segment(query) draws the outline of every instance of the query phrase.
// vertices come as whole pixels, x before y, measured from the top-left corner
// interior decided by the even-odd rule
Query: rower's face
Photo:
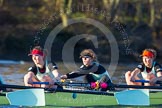
[[[82,57],[82,59],[83,65],[87,66],[91,65],[92,61],[92,58],[90,57]]]
[[[32,59],[36,66],[37,65],[42,64],[43,60],[43,56],[37,55],[32,55]]]
[[[143,64],[144,62],[145,66],[150,67],[152,67],[152,65],[154,58],[145,56],[143,56]]]

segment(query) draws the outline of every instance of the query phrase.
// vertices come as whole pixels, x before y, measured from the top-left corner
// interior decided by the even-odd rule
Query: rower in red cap
[[[153,49],[145,49],[142,54],[141,56],[142,58],[142,63],[141,63],[132,71],[130,71],[126,72],[125,76],[126,80],[126,83],[129,85],[142,85],[142,83],[140,82],[134,82],[137,80],[146,80],[150,82],[148,83],[143,84],[146,86],[152,85],[156,85],[156,82],[160,80],[162,80],[162,66],[155,61],[156,55],[157,55],[155,50]],[[141,78],[138,76],[142,76]]]
[[[33,63],[34,61],[34,66],[33,66],[28,69],[28,73],[24,76],[24,82],[25,86],[43,87],[50,87],[50,88],[54,86],[54,84],[55,80],[59,78],[58,68],[57,67],[55,63],[51,64],[53,63],[48,63],[48,60],[47,62],[45,51],[39,46],[35,46],[37,47],[34,47],[29,55],[33,56],[32,57]],[[43,85],[37,84],[33,84],[33,82],[49,82],[49,85],[47,85],[41,84]]]

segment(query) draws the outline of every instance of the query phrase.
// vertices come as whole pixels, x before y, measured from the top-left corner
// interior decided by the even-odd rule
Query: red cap
[[[144,50],[141,56],[145,56],[153,58],[154,56],[153,52],[145,50]]]
[[[38,55],[43,56],[44,55],[43,52],[37,49],[36,49],[32,50],[32,51],[29,55],[28,53],[29,57],[31,55]]]

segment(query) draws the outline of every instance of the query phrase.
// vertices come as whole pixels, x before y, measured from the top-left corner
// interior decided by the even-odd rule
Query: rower
[[[25,86],[43,87],[47,87],[52,88],[55,86],[54,83],[59,77],[58,69],[55,63],[48,62],[46,58],[47,54],[40,46],[35,46],[32,50],[29,55],[33,56],[32,57],[33,63],[34,61],[34,66],[33,66],[28,69],[28,73],[24,76],[24,82]],[[49,82],[49,85],[43,84],[39,85],[41,84],[31,84],[34,82]]]
[[[150,82],[148,83],[144,83],[143,85],[148,86],[152,85],[153,86],[157,85],[156,82],[158,81],[162,81],[162,67],[159,63],[158,64],[155,60],[157,54],[155,50],[153,49],[146,49],[144,50],[143,51],[143,52],[141,56],[142,58],[142,63],[141,63],[132,71],[130,71],[126,72],[125,76],[126,80],[126,83],[129,85],[141,85],[143,84],[140,82],[135,82],[135,80],[140,80],[141,78],[139,76],[140,74],[143,80],[147,80]]]
[[[61,78],[64,79],[69,79],[78,77],[83,76],[85,77],[86,82],[91,83],[91,82],[95,82],[99,85],[100,82],[105,82],[109,84],[113,82],[111,80],[108,72],[102,65],[97,62],[97,57],[95,53],[92,49],[86,49],[84,50],[80,53],[80,58],[82,59],[83,65],[81,65],[81,67],[75,71],[65,74],[67,75],[62,75]],[[102,88],[99,90],[104,91],[105,91],[109,88],[104,89],[106,88]],[[96,88],[97,90],[99,86],[97,86]],[[110,87],[109,89],[111,89]]]

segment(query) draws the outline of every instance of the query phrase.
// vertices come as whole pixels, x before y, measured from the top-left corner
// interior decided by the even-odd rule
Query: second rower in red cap
[[[52,88],[54,87],[54,81],[55,83],[56,79],[59,79],[59,76],[58,69],[55,63],[51,64],[53,63],[48,63],[47,59],[46,58],[47,55],[46,54],[43,49],[39,46],[35,46],[37,47],[34,47],[29,55],[33,56],[32,57],[33,63],[34,61],[34,66],[33,66],[28,69],[28,73],[24,76],[24,82],[25,86],[43,87],[47,87]],[[47,85],[41,84],[43,85],[37,84],[31,84],[34,82],[49,82],[49,85]]]

